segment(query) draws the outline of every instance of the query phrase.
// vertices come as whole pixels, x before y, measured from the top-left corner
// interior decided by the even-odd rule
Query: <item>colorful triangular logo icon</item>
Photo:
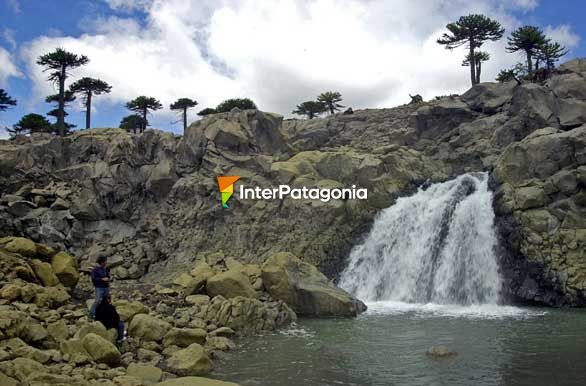
[[[234,190],[234,186],[233,185],[236,181],[240,179],[240,176],[218,176],[217,179],[219,187],[221,194],[222,207],[226,209],[229,208],[228,201],[233,194]]]

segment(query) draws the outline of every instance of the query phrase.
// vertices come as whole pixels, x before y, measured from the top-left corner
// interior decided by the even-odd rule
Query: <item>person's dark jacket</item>
[[[105,267],[100,266],[96,266],[92,271],[91,274],[92,282],[95,287],[101,288],[105,288],[109,287],[109,282],[104,281],[101,279],[106,277],[110,277],[109,269]]]
[[[115,328],[117,330],[120,319],[120,317],[116,310],[114,306],[106,301],[101,301],[97,308],[95,316],[95,320],[99,321],[108,329]]]

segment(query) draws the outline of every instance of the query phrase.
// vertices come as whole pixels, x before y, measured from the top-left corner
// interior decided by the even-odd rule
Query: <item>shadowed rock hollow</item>
[[[556,305],[586,305],[586,191],[586,60],[578,59],[564,64],[545,84],[481,83],[462,95],[388,109],[368,109],[311,120],[285,120],[279,115],[250,110],[211,115],[192,124],[181,138],[155,129],[138,136],[116,129],[83,130],[65,138],[36,136],[0,142],[0,235],[20,235],[68,251],[79,259],[81,270],[87,269],[98,253],[110,254],[114,273],[120,279],[168,280],[215,252],[242,262],[262,263],[274,253],[286,251],[316,265],[331,279],[342,270],[349,249],[368,229],[376,213],[427,182],[443,181],[469,171],[491,171],[498,225],[501,236],[501,262],[508,295],[516,299]],[[368,201],[240,200],[232,197],[230,210],[222,209],[216,179],[217,175],[238,175],[246,186],[274,187],[280,184],[313,187],[347,187],[354,185],[368,189]]]

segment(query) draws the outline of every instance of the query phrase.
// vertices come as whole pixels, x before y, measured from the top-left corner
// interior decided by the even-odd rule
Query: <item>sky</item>
[[[125,107],[126,102],[140,95],[154,96],[165,106],[148,118],[152,126],[180,134],[183,128],[176,113],[169,110],[169,105],[181,96],[195,99],[199,104],[189,113],[189,122],[198,119],[197,112],[229,98],[250,97],[260,109],[289,116],[297,103],[314,99],[323,91],[339,91],[344,97],[343,105],[355,108],[391,107],[410,101],[408,94],[421,94],[425,100],[441,95],[465,92],[469,87],[469,68],[461,66],[465,49],[447,50],[435,42],[448,23],[468,13],[481,13],[499,21],[506,30],[505,36],[521,25],[536,25],[570,50],[565,59],[585,56],[586,4],[583,0],[93,0],[0,0],[0,87],[19,102],[17,106],[0,113],[0,139],[7,136],[4,127],[11,126],[27,113],[44,114],[52,109],[43,99],[56,91],[36,62],[38,57],[59,47],[89,57],[90,64],[72,71],[67,84],[85,76],[103,79],[112,86],[112,93],[93,98],[92,127],[117,127],[122,117],[130,113]],[[492,81],[500,69],[507,68],[524,59],[521,55],[505,52],[506,38],[485,44],[481,49],[490,53],[492,59],[483,65],[482,81]],[[85,125],[84,109],[77,100],[70,108],[67,120],[81,128]]]

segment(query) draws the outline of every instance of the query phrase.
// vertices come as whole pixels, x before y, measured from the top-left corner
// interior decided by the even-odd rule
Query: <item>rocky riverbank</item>
[[[180,378],[205,375],[213,371],[213,358],[236,347],[232,337],[263,331],[270,331],[296,320],[296,314],[318,316],[352,316],[364,310],[364,305],[333,285],[315,268],[286,253],[276,255],[262,265],[244,264],[218,254],[207,256],[206,261],[199,262],[190,273],[182,273],[167,285],[151,285],[115,281],[112,288],[114,303],[128,330],[128,337],[120,349],[114,345],[117,334],[115,330],[107,330],[101,323],[88,321],[87,313],[93,294],[88,275],[79,272],[76,259],[65,252],[19,237],[0,238],[0,384],[4,386],[93,385],[139,386],[144,385],[232,385],[227,383],[199,378]]]
[[[75,255],[81,270],[86,272],[96,255],[104,252],[116,262],[114,273],[119,280],[166,283],[217,252],[243,263],[261,264],[276,253],[287,251],[314,265],[333,280],[344,267],[349,250],[369,228],[377,212],[426,183],[444,181],[465,172],[489,171],[496,191],[497,222],[502,236],[501,264],[507,284],[503,290],[509,299],[553,305],[585,306],[585,267],[584,158],[584,136],[586,117],[586,60],[577,59],[560,66],[552,78],[542,83],[481,83],[460,96],[449,96],[389,109],[356,110],[353,114],[335,114],[324,119],[285,120],[279,115],[253,110],[214,114],[192,124],[181,138],[153,129],[137,136],[117,129],[81,130],[65,138],[36,136],[0,142],[0,235],[20,235]],[[215,178],[219,175],[241,175],[239,183],[269,187],[286,183],[294,186],[341,187],[356,185],[369,189],[368,201],[337,201],[283,200],[261,201],[232,199],[229,211],[221,207]]]

